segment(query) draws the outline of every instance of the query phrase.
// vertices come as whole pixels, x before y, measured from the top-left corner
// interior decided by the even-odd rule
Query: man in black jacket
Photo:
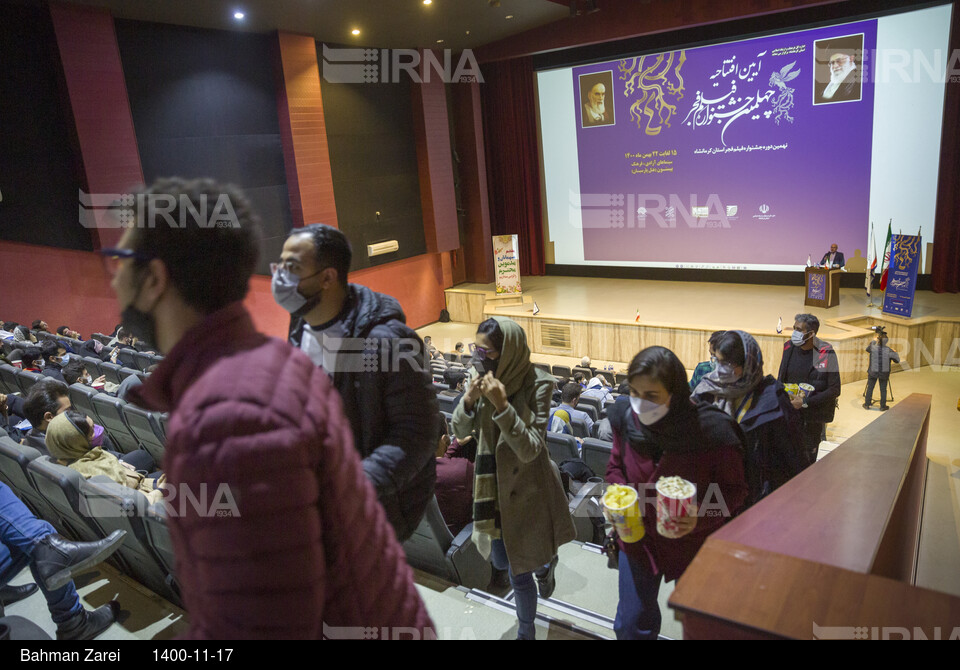
[[[778,378],[784,384],[809,384],[815,389],[805,396],[798,394],[791,398],[791,405],[801,413],[804,446],[810,464],[815,462],[826,424],[833,421],[837,399],[841,390],[841,383],[837,356],[832,346],[817,337],[820,324],[816,316],[809,314],[798,314],[795,318],[794,330],[790,341],[785,343]]]
[[[291,314],[289,341],[302,350],[319,366],[328,371],[340,395],[366,472],[401,542],[412,535],[434,491],[436,434],[439,412],[431,376],[425,364],[424,345],[415,332],[405,324],[405,315],[396,299],[347,282],[352,253],[348,240],[339,230],[319,223],[294,230],[284,244],[280,263],[273,266],[273,298]]]

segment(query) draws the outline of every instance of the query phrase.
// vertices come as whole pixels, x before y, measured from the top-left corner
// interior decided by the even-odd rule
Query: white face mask
[[[661,420],[669,411],[669,402],[660,405],[643,399],[630,396],[630,402],[633,410],[643,424],[649,426]]]

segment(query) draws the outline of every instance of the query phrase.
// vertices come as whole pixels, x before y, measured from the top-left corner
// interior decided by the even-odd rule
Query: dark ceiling
[[[386,48],[447,48],[457,50],[477,47],[569,16],[569,6],[554,0],[434,0],[427,6],[420,0],[67,0],[73,4],[106,8],[117,18],[169,23],[216,29],[261,32],[280,30],[311,35],[324,42]],[[238,10],[246,16],[240,22],[232,17]],[[350,33],[355,28],[361,31],[358,37]]]

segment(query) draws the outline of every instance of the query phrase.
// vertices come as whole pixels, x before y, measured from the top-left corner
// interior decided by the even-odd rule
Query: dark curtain
[[[541,207],[539,152],[538,147],[532,57],[523,57],[496,63],[485,64],[481,67],[485,83],[480,86],[482,103],[491,230],[492,235],[518,235],[521,275],[545,275],[544,246]]]
[[[935,234],[932,271],[932,285],[935,292],[960,292],[960,136],[957,132],[957,124],[960,119],[960,81],[951,81],[951,76],[956,77],[956,59],[949,59],[948,64],[940,164],[935,226]],[[957,54],[960,47],[960,7],[955,5],[953,9],[950,44],[950,54]]]

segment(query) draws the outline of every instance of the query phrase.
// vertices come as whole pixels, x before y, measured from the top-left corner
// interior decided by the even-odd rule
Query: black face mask
[[[481,361],[482,368],[487,372],[493,373],[495,377],[498,368],[499,358],[494,360],[486,358]]]
[[[141,341],[147,346],[151,348],[156,348],[156,322],[154,318],[151,314],[139,310],[133,306],[137,299],[142,288],[142,281],[134,298],[128,306],[121,312],[121,324],[124,331],[130,333]]]

